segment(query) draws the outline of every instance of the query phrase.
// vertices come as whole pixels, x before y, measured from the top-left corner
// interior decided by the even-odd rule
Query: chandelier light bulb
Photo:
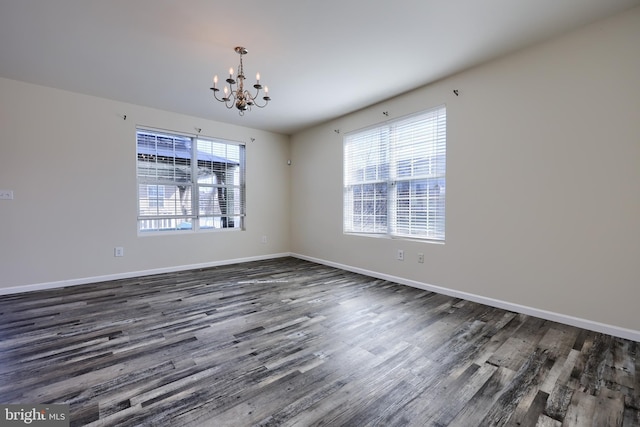
[[[232,108],[235,106],[238,110],[241,116],[252,107],[264,108],[271,99],[268,94],[268,87],[260,85],[260,73],[256,73],[256,83],[252,85],[256,93],[252,93],[244,87],[245,76],[243,66],[243,55],[247,55],[247,49],[243,47],[237,47],[233,50],[240,55],[240,62],[237,71],[237,81],[233,79],[234,69],[229,67],[229,78],[225,79],[228,85],[223,88],[224,94],[223,98],[219,98],[217,94],[220,90],[216,86],[218,82],[218,76],[214,75],[214,83],[211,89],[216,100],[224,103],[227,108]],[[264,91],[264,94],[260,97],[260,91]]]

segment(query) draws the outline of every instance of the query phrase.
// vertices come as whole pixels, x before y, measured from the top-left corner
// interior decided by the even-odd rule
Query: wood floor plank
[[[515,413],[510,419],[508,425],[513,426],[520,426],[524,427],[529,426],[534,426],[539,423],[541,414],[543,413],[549,395],[542,391],[538,390],[534,398],[526,408],[526,412],[521,420]]]
[[[488,413],[498,399],[505,388],[510,384],[516,373],[508,368],[500,367],[493,374],[490,378],[448,425],[453,427],[480,426]]]
[[[546,426],[573,425],[640,426],[640,364],[637,343],[297,259],[288,257],[103,282],[0,297],[0,403],[69,403],[72,426],[141,426],[160,425],[199,426],[333,426],[428,426],[531,425]]]
[[[597,399],[596,397],[582,391],[576,391],[573,395],[572,400],[566,415],[563,420],[563,425],[570,427],[596,426],[592,423],[596,409],[596,403]]]
[[[574,391],[577,389],[577,380],[571,378],[581,354],[578,350],[572,349],[557,375],[552,367],[552,371],[554,374],[547,377],[541,387],[541,390],[550,393],[544,413],[552,418],[560,421],[564,419],[567,410],[571,402]]]
[[[596,410],[593,419],[593,425],[599,426],[597,425],[616,427],[620,427],[622,424],[624,416],[624,396],[622,393],[604,388],[603,387],[597,397],[596,406]]]
[[[562,425],[563,424],[559,421],[553,419],[541,413],[535,425],[535,427],[561,427]],[[527,426],[522,426],[525,427]]]
[[[430,389],[424,392],[421,396],[428,394],[432,399],[428,405],[421,404],[419,399],[412,403],[402,415],[411,424],[416,425],[422,422],[426,425],[448,425],[487,382],[492,376],[498,368],[489,364],[484,364],[480,366],[473,364],[464,372],[468,375],[463,374],[457,377],[448,384],[445,380],[438,391]]]

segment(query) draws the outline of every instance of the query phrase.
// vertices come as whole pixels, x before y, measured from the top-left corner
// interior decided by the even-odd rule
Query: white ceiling
[[[236,3],[204,0],[0,0],[0,76],[234,124],[288,134],[375,103],[494,58],[640,4],[640,0],[361,0],[243,0]],[[260,71],[262,83],[269,86],[272,101],[267,108],[250,111],[243,117],[213,100],[210,89],[213,75],[225,76],[229,67],[237,68],[239,57],[232,49],[239,44],[250,51],[244,58],[245,73],[251,85],[256,72]]]

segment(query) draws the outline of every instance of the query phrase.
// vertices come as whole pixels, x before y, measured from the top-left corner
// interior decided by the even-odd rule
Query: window
[[[344,141],[344,231],[348,233],[378,234],[445,241],[446,109],[444,105],[431,110],[346,135]]]
[[[147,185],[147,195],[148,199],[149,207],[156,208],[156,207],[163,208],[164,206],[164,200],[165,194],[163,185]]]
[[[244,229],[245,203],[244,178],[245,174],[245,149],[244,145],[222,140],[205,139],[156,131],[138,129],[136,133],[137,147],[138,217],[138,228],[140,232],[183,230],[198,230],[231,228]]]

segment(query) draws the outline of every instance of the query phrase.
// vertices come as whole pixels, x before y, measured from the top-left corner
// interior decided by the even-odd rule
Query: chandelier
[[[260,85],[260,74],[256,73],[256,82],[252,87],[257,90],[254,95],[244,88],[244,81],[245,79],[242,59],[243,55],[248,53],[247,49],[243,47],[235,47],[234,51],[240,55],[240,62],[236,78],[233,77],[234,72],[233,68],[229,68],[229,78],[225,79],[228,86],[225,85],[223,89],[224,95],[222,98],[217,97],[220,90],[217,86],[218,80],[218,76],[214,75],[213,86],[210,88],[213,92],[215,99],[224,103],[226,107],[230,109],[234,106],[239,110],[240,116],[243,116],[245,111],[250,110],[253,105],[262,108],[266,106],[271,99],[268,95],[268,87]],[[264,95],[262,96],[263,104],[259,99],[260,91],[263,89]]]

